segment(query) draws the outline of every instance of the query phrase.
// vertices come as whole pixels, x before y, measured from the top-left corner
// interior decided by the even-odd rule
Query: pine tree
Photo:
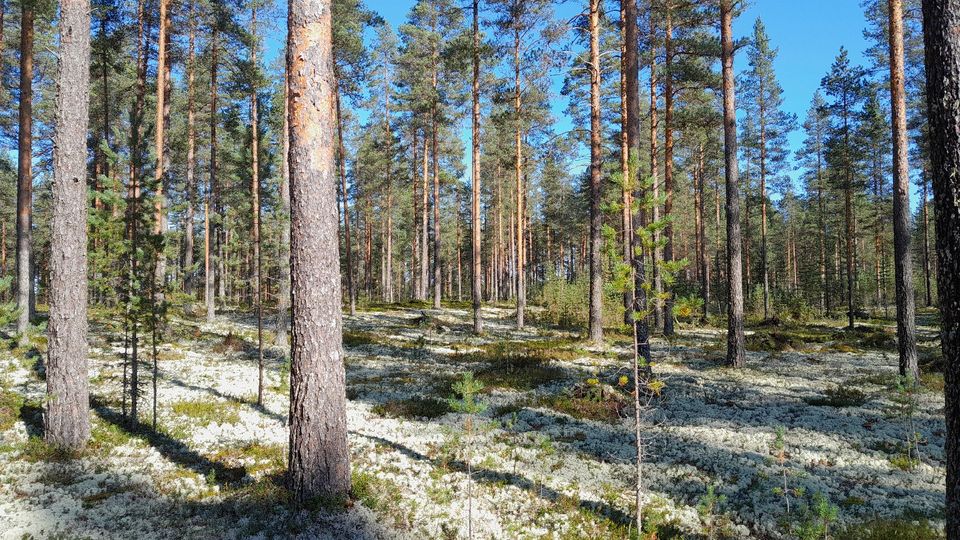
[[[89,120],[90,10],[88,0],[62,0],[60,4],[60,39],[55,128],[52,230],[50,278],[49,354],[46,366],[47,398],[44,419],[44,436],[48,443],[72,449],[82,449],[90,435],[87,370],[87,259],[86,134]]]
[[[947,431],[945,440],[946,484],[946,537],[952,540],[960,537],[960,360],[960,266],[960,206],[957,202],[960,198],[960,117],[957,99],[960,94],[960,79],[957,67],[960,63],[956,23],[960,18],[960,2],[953,0],[923,0],[924,38],[926,49],[928,111],[930,142],[931,171],[934,182],[934,198],[937,234],[938,274],[941,278],[938,286],[941,314],[941,344],[945,361],[945,415]]]
[[[826,105],[831,114],[832,124],[828,143],[828,158],[834,171],[834,181],[844,193],[844,205],[848,327],[853,330],[858,306],[856,288],[857,275],[856,268],[856,217],[854,209],[854,197],[859,185],[856,167],[858,149],[855,142],[856,114],[863,100],[863,72],[862,68],[851,65],[846,49],[842,48],[827,76],[822,81],[821,85],[826,95],[833,98],[833,102]]]
[[[889,26],[890,88],[892,109],[894,172],[893,218],[894,224],[894,246],[899,366],[901,376],[911,376],[916,384],[919,380],[919,372],[916,347],[915,324],[915,306],[910,228],[910,208],[907,118],[904,58],[903,0],[889,0]]]
[[[334,69],[331,11],[329,1],[311,2],[289,0],[287,68],[289,89],[290,147],[292,333],[289,464],[291,487],[295,501],[303,503],[322,497],[332,500],[343,500],[351,486],[346,420],[345,375],[343,366],[340,273],[336,212],[334,142],[336,119],[330,113],[335,107],[337,86]]]
[[[34,310],[32,287],[32,200],[33,174],[32,170],[33,90],[33,79],[34,13],[33,0],[21,0],[19,111],[17,190],[17,270],[16,289],[18,314],[16,330],[20,337],[21,345],[26,342],[30,320]]]
[[[724,124],[724,141],[726,188],[727,248],[728,307],[727,362],[735,367],[743,367],[745,360],[745,342],[743,326],[743,306],[739,201],[736,126],[736,113],[734,89],[734,50],[732,32],[733,10],[732,0],[721,0],[720,8],[721,28]]]
[[[826,104],[819,90],[815,94],[803,125],[806,136],[798,156],[804,168],[805,188],[809,198],[813,200],[816,207],[819,266],[819,304],[821,312],[829,315],[831,311],[831,280],[827,265],[827,217],[826,202],[828,197],[826,179],[826,139],[828,134],[829,120]]]
[[[759,176],[759,193],[761,209],[761,274],[763,282],[763,307],[765,320],[772,315],[771,300],[768,235],[768,186],[775,184],[774,180],[787,166],[788,149],[787,136],[794,128],[796,122],[793,116],[783,111],[782,89],[776,78],[773,67],[778,51],[772,48],[762,21],[757,19],[747,56],[750,67],[743,85],[748,113],[757,120],[757,141]]]

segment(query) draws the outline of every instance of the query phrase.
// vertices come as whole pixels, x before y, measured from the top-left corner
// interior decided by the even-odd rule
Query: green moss
[[[847,385],[842,384],[836,387],[827,389],[823,396],[813,397],[804,399],[808,404],[816,406],[843,407],[851,407],[863,405],[867,399],[866,395],[862,391]]]
[[[625,402],[621,400],[609,399],[600,401],[564,394],[541,398],[537,404],[580,419],[587,419],[612,423],[620,422],[626,407]]]
[[[102,421],[94,421],[91,428],[91,438],[88,446],[91,450],[106,451],[123,445],[129,442],[133,439],[129,433],[115,424]]]
[[[223,423],[236,423],[240,421],[239,409],[240,403],[233,401],[201,400],[181,400],[173,403],[171,407],[173,413],[180,416],[185,416],[193,420],[199,425],[204,426],[214,422]]]
[[[402,491],[399,486],[388,480],[377,476],[371,472],[354,469],[352,476],[351,498],[360,502],[365,506],[381,515],[390,516],[396,523],[402,519],[402,509],[400,505],[402,498]]]
[[[20,458],[29,462],[66,462],[77,458],[81,455],[78,452],[48,444],[40,436],[31,436],[20,448]]]
[[[934,527],[925,519],[918,520],[896,519],[884,519],[865,522],[847,527],[839,537],[849,540],[943,540],[945,536],[942,531]]]
[[[540,386],[563,378],[564,374],[561,368],[551,365],[554,361],[570,361],[584,356],[574,348],[575,342],[568,340],[545,340],[541,341],[521,341],[493,343],[474,351],[455,354],[452,359],[458,363],[480,363],[486,365],[476,370],[476,378],[486,386],[522,390],[530,390]]]
[[[398,418],[407,418],[411,419],[420,418],[434,419],[450,412],[450,406],[446,401],[433,398],[412,397],[405,399],[391,400],[384,403],[375,405],[371,411],[381,416],[386,416]]]

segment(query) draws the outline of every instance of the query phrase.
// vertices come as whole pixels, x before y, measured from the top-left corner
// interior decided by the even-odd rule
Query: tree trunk
[[[392,191],[394,158],[393,151],[393,137],[391,129],[390,102],[390,83],[385,78],[384,83],[385,130],[388,160],[386,172],[386,216],[385,245],[384,249],[385,262],[383,271],[384,295],[386,302],[390,303],[394,302],[393,278],[393,189]]]
[[[670,264],[673,260],[674,228],[671,220],[673,203],[673,173],[674,165],[673,161],[674,139],[673,134],[674,124],[673,119],[674,111],[673,60],[673,31],[671,6],[668,0],[666,8],[665,59],[664,99],[665,103],[664,148],[664,186],[665,190],[664,209],[664,216],[666,220],[664,231],[666,238],[663,250],[663,264]],[[673,296],[671,291],[666,291],[663,310],[663,332],[666,337],[674,334]]]
[[[167,32],[170,19],[168,0],[159,0],[158,28],[157,47],[158,52],[157,67],[156,100],[154,139],[155,164],[154,171],[154,225],[153,232],[155,236],[162,237],[164,231],[165,203],[164,186],[165,162],[164,158],[166,118],[164,112],[170,113],[167,103],[167,87],[166,82],[168,57],[167,53],[168,39]],[[155,265],[154,283],[162,290],[165,272],[163,241],[158,243]],[[162,300],[162,292],[156,292],[157,301]]]
[[[523,217],[524,213],[524,194],[522,174],[523,163],[521,134],[522,128],[521,83],[520,28],[515,25],[514,34],[514,107],[515,133],[515,179],[516,183],[515,260],[516,306],[516,321],[518,329],[524,328],[525,322],[526,293],[524,255]],[[591,7],[595,0],[591,0]]]
[[[724,126],[724,144],[726,191],[727,245],[728,313],[727,360],[734,367],[743,367],[745,360],[745,343],[743,323],[742,257],[741,250],[737,151],[735,92],[734,53],[732,30],[732,0],[721,0],[720,6],[721,20],[721,29]]]
[[[921,206],[922,222],[922,229],[924,238],[923,243],[924,268],[925,286],[925,307],[931,307],[932,303],[931,270],[929,242],[929,198],[928,194],[929,178],[925,166],[922,176],[922,202]]]
[[[589,338],[594,344],[601,345],[603,340],[602,317],[602,255],[601,250],[602,244],[601,229],[602,225],[601,192],[601,170],[602,166],[601,145],[600,73],[599,22],[600,0],[590,0],[589,18],[590,38],[590,64],[591,144],[590,193],[590,286],[589,309]]]
[[[960,4],[959,0],[922,0],[923,11],[930,146],[935,209],[938,264],[938,289],[941,317],[941,345],[943,350],[945,383],[945,415],[947,430],[945,449],[946,470],[946,535],[949,540],[960,539],[960,202],[960,94]]]
[[[433,110],[431,116],[431,148],[433,183],[433,232],[434,236],[433,279],[433,309],[441,309],[441,288],[442,284],[441,253],[440,194],[438,133],[437,118],[437,111]]]
[[[46,367],[47,398],[44,419],[44,435],[46,441],[60,447],[78,449],[83,447],[90,435],[87,359],[87,198],[86,171],[89,95],[90,29],[89,0],[61,0],[60,37],[53,159],[54,177],[52,185],[51,251],[50,270],[50,307],[48,327],[49,351]]]
[[[650,223],[660,222],[659,199],[658,140],[658,122],[657,92],[658,88],[656,42],[656,20],[652,9],[649,18],[650,60],[650,106],[649,110],[650,122],[650,147],[651,193],[653,201],[649,218]],[[654,247],[650,251],[652,279],[655,300],[652,305],[653,324],[656,329],[662,326],[662,311],[659,299],[662,288],[662,281],[660,271],[660,250],[659,246],[660,230],[655,227],[652,234]]]
[[[185,218],[184,231],[185,237],[184,260],[184,292],[192,297],[194,290],[194,251],[195,247],[194,228],[194,218],[196,198],[195,168],[196,164],[195,153],[196,140],[194,87],[195,73],[195,2],[191,1],[188,42],[187,77],[187,151],[186,176],[187,206],[185,210]]]
[[[471,121],[472,127],[471,180],[472,188],[471,211],[471,242],[472,248],[471,269],[473,320],[473,330],[475,334],[480,334],[483,329],[481,314],[481,241],[480,218],[480,201],[481,193],[479,165],[480,161],[480,99],[479,88],[480,66],[479,52],[480,48],[479,25],[479,0],[473,0],[473,48],[472,52],[473,68],[472,95],[472,110]]]
[[[630,254],[634,281],[632,293],[633,303],[629,312],[634,334],[634,358],[633,367],[635,410],[635,440],[637,456],[636,465],[637,482],[635,496],[637,530],[643,530],[643,501],[642,497],[643,463],[639,382],[642,376],[650,374],[650,356],[648,314],[647,281],[643,248],[638,236],[632,232],[644,226],[644,208],[630,215]],[[633,183],[633,199],[645,201],[646,190],[638,180],[639,172],[631,170],[640,162],[640,110],[637,11],[637,0],[623,0],[624,31],[624,59],[626,111],[626,135],[628,155],[628,177]]]
[[[209,183],[207,193],[208,202],[205,211],[205,289],[206,319],[208,323],[213,321],[215,317],[215,287],[216,275],[215,262],[212,258],[216,252],[215,238],[211,236],[219,229],[210,223],[210,219],[215,217],[217,213],[217,196],[218,192],[217,177],[217,140],[216,136],[218,107],[217,101],[218,93],[217,77],[218,63],[217,26],[212,27],[210,46],[211,47],[210,90],[211,97],[209,122],[210,130]],[[222,284],[224,276],[221,275],[220,280]]]
[[[627,32],[626,13],[628,0],[621,0],[620,5],[621,22],[620,27],[621,40],[620,47],[621,58],[620,71],[620,108],[621,178],[621,215],[622,233],[621,240],[623,263],[628,265],[632,263],[632,239],[630,156],[629,142],[627,133],[628,129],[629,117],[627,101],[627,48],[631,46],[627,38]],[[622,298],[624,309],[624,325],[632,325],[632,309],[634,301],[631,282],[622,292]],[[636,40],[632,46],[636,48],[638,44]]]
[[[419,250],[420,244],[419,209],[418,186],[418,177],[417,173],[419,165],[418,158],[418,153],[419,145],[416,127],[412,128],[411,149],[412,156],[411,161],[412,166],[411,175],[411,205],[412,209],[411,224],[411,249],[412,257],[410,261],[411,273],[411,298],[418,301],[421,287],[419,266],[420,256]]]
[[[343,224],[345,237],[346,273],[348,292],[349,313],[352,317],[356,312],[356,294],[354,280],[350,223],[349,197],[347,189],[346,176],[346,154],[343,142],[343,129],[340,100],[339,81],[337,78],[336,83],[335,107],[337,123],[336,127],[337,145],[339,160],[338,168],[343,209]],[[295,95],[290,97],[295,100]]]
[[[17,226],[17,279],[16,283],[18,316],[16,330],[20,337],[20,343],[25,345],[33,307],[31,301],[32,279],[31,273],[32,215],[32,107],[33,93],[32,89],[34,30],[34,13],[31,1],[22,1],[21,6],[19,125],[18,136]]]
[[[350,470],[346,418],[345,375],[343,363],[340,271],[336,190],[335,137],[339,122],[334,115],[338,92],[333,68],[331,6],[328,0],[315,1],[289,0],[287,68],[289,91],[291,224],[292,356],[291,363],[290,404],[289,476],[295,502],[302,504],[320,497],[333,501],[345,498],[350,488]]]
[[[822,159],[823,155],[819,131],[817,137],[816,149],[817,153],[817,166],[816,170],[817,184],[818,228],[820,260],[820,301],[821,311],[829,316],[831,309],[830,281],[826,268],[827,261],[826,253],[827,224],[826,219],[824,194],[825,190]]]
[[[264,372],[263,335],[263,309],[262,305],[261,260],[260,186],[259,171],[259,151],[258,100],[256,82],[251,86],[250,105],[251,135],[251,197],[253,260],[251,260],[253,293],[257,318],[258,362],[258,381],[257,404],[263,406]],[[250,61],[255,74],[258,69],[257,49],[259,45],[256,26],[257,16],[256,5],[254,2],[251,14],[251,30],[252,44],[250,54]]]
[[[150,32],[145,19],[144,2],[140,0],[137,5],[138,30],[137,35],[137,77],[134,104],[131,112],[130,163],[127,197],[126,234],[129,243],[126,309],[127,318],[130,325],[130,338],[131,350],[129,359],[130,373],[130,425],[136,427],[139,421],[138,413],[139,393],[139,316],[134,310],[133,289],[139,273],[139,262],[137,256],[139,244],[139,222],[141,189],[140,178],[143,172],[142,125],[145,104],[146,78],[148,59],[148,50],[146,43]]]
[[[419,300],[426,301],[430,281],[429,270],[430,266],[429,247],[429,184],[428,180],[429,176],[429,140],[425,129],[423,135],[422,181],[421,200],[421,231],[420,235],[421,245],[420,283]]]
[[[289,354],[289,342],[287,338],[287,332],[290,326],[290,182],[290,169],[289,165],[290,149],[290,124],[288,120],[289,106],[290,101],[287,97],[287,74],[284,70],[283,79],[283,133],[281,137],[283,154],[280,158],[280,209],[281,213],[280,242],[280,283],[277,301],[277,327],[275,344],[284,350],[284,354]]]
[[[705,322],[709,316],[710,290],[709,261],[706,251],[706,246],[704,208],[704,187],[705,181],[704,146],[702,141],[698,148],[698,155],[697,168],[695,176],[695,203],[697,236],[696,254],[698,273],[703,303],[702,317]]]
[[[759,156],[761,220],[761,271],[763,282],[763,300],[764,320],[770,319],[770,289],[769,260],[767,236],[768,227],[767,212],[766,166],[767,151],[766,144],[766,111],[761,97],[761,104],[759,112],[760,138],[760,149]],[[759,91],[763,96],[762,78]]]

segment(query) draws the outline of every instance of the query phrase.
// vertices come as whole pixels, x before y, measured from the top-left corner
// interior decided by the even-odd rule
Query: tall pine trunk
[[[591,150],[590,183],[590,251],[589,340],[595,344],[601,344],[603,340],[602,317],[602,242],[601,231],[602,223],[601,194],[601,171],[602,165],[601,146],[600,73],[599,21],[600,0],[590,0],[589,15],[590,45],[590,111],[591,125],[590,146]]]
[[[440,309],[441,305],[442,270],[441,265],[442,261],[441,252],[440,195],[439,162],[439,153],[437,115],[436,108],[431,112],[431,148],[433,184],[433,242],[434,246],[433,261],[433,309]]]
[[[522,172],[523,166],[522,143],[522,115],[520,33],[519,26],[514,27],[514,110],[515,132],[515,161],[514,165],[515,179],[515,193],[516,197],[515,206],[515,268],[516,320],[517,328],[524,329],[525,321],[526,293],[524,254],[524,238],[523,234],[524,218],[524,195]]]
[[[280,240],[280,284],[277,301],[277,326],[275,344],[286,352],[290,342],[287,341],[288,317],[290,309],[290,164],[290,130],[289,113],[290,100],[288,94],[287,73],[284,69],[283,76],[283,132],[280,136],[283,154],[280,158],[280,209],[281,213]]]
[[[643,481],[643,440],[641,430],[640,381],[642,376],[650,374],[650,355],[648,314],[647,281],[643,247],[634,230],[644,226],[645,208],[630,215],[630,260],[633,272],[632,306],[628,312],[632,323],[634,342],[633,374],[634,384],[634,419],[637,481],[635,495],[637,529],[642,531],[643,513],[642,485]],[[624,79],[626,108],[627,178],[634,182],[632,199],[645,200],[645,189],[638,180],[639,172],[631,169],[640,163],[640,111],[638,47],[639,43],[637,23],[637,0],[622,0],[624,21]]]
[[[332,113],[336,110],[337,88],[333,65],[331,5],[329,0],[290,0],[288,11],[287,67],[289,91],[291,230],[292,351],[290,392],[289,477],[294,500],[302,504],[320,498],[337,500],[345,498],[350,488],[350,468],[347,438],[345,383],[342,343],[342,307],[339,255],[335,149],[338,120]]]
[[[57,446],[75,449],[83,447],[90,435],[87,359],[87,192],[86,178],[87,138],[89,99],[90,29],[89,0],[61,0],[60,37],[53,160],[54,175],[51,196],[52,200],[50,280],[50,307],[48,327],[49,351],[46,367],[47,398],[44,419],[44,433],[46,441]]]
[[[480,94],[479,85],[480,69],[479,0],[473,0],[472,8],[473,12],[473,44],[472,55],[473,69],[471,125],[472,130],[471,153],[471,185],[472,189],[471,210],[471,270],[473,321],[473,330],[475,334],[480,334],[483,329],[481,314],[481,241],[480,218],[480,199],[481,195],[480,182]]]
[[[210,46],[211,50],[210,85],[210,92],[211,96],[209,125],[210,137],[209,182],[207,192],[207,205],[205,211],[205,290],[206,318],[207,322],[213,322],[215,315],[215,293],[216,273],[214,255],[216,251],[216,243],[215,238],[218,228],[209,221],[216,216],[218,203],[217,166],[217,143],[218,87],[217,83],[218,65],[218,57],[217,28],[215,23],[211,30]],[[221,274],[220,279],[222,284],[225,276]]]
[[[723,109],[724,115],[724,146],[726,189],[727,249],[728,310],[727,355],[727,362],[735,367],[743,367],[745,360],[745,346],[743,312],[742,256],[741,247],[737,150],[734,58],[734,49],[732,32],[733,8],[733,0],[721,0],[720,6],[721,24]]]
[[[960,201],[960,96],[960,0],[922,0],[925,49],[929,129],[937,240],[938,268],[938,290],[941,314],[941,344],[945,361],[945,415],[947,430],[945,447],[946,473],[946,533],[949,540],[960,539]]]
[[[356,296],[353,266],[350,221],[351,217],[346,179],[346,153],[343,141],[343,130],[339,86],[339,80],[335,78],[335,109],[337,122],[336,129],[339,178],[343,209],[343,224],[345,237],[346,273],[346,278],[348,290],[348,296],[349,312],[351,316],[355,315],[356,309]]]
[[[184,232],[185,236],[183,274],[185,293],[192,296],[194,292],[194,251],[195,247],[194,226],[196,198],[197,192],[195,175],[196,161],[195,157],[196,147],[195,102],[194,90],[195,68],[195,2],[191,1],[188,40],[187,77],[187,143],[186,184],[187,206],[185,210]]]
[[[250,103],[251,137],[251,188],[252,240],[253,248],[251,265],[253,294],[257,320],[258,376],[257,404],[263,406],[264,373],[262,284],[261,279],[261,234],[260,203],[259,154],[259,129],[258,102],[256,78],[251,86]],[[258,73],[257,54],[258,41],[257,32],[257,17],[256,4],[252,5],[250,34],[252,38],[252,44],[250,54],[250,61],[254,73]]]
[[[664,103],[665,107],[664,144],[664,215],[666,222],[664,228],[664,234],[666,238],[663,249],[663,264],[669,264],[673,261],[674,239],[674,228],[671,220],[672,216],[674,181],[673,177],[674,167],[674,138],[673,134],[674,124],[674,78],[672,73],[674,52],[673,39],[673,21],[670,0],[667,0],[666,11]],[[674,333],[673,296],[671,291],[666,291],[663,309],[663,334],[671,337]]]
[[[154,170],[154,223],[153,234],[161,239],[164,232],[165,210],[164,177],[166,164],[164,159],[166,118],[165,111],[169,114],[166,78],[168,74],[168,38],[167,34],[170,17],[168,0],[159,0],[158,28],[157,47],[158,52],[157,67],[156,100],[154,139],[155,165]],[[160,289],[153,292],[158,300],[162,299],[162,291],[165,271],[163,243],[161,240],[158,245],[155,261],[153,283]]]
[[[659,121],[658,116],[658,87],[656,41],[656,20],[654,10],[650,9],[649,16],[650,64],[650,75],[649,79],[650,101],[649,113],[650,123],[650,146],[651,196],[653,203],[650,209],[649,222],[656,223],[660,221],[659,198],[658,138]],[[655,299],[652,305],[653,324],[655,328],[660,328],[662,319],[662,311],[659,300],[659,296],[662,290],[662,281],[660,271],[660,231],[659,227],[655,227],[652,234],[653,238],[653,247],[650,252],[652,280]]]
[[[34,14],[31,0],[23,0],[21,4],[19,114],[18,145],[17,209],[17,276],[16,283],[18,316],[16,330],[20,337],[20,343],[25,344],[33,308],[32,303],[32,275],[31,268],[32,254],[31,250],[32,238],[32,106],[33,95],[32,86],[33,70]]]

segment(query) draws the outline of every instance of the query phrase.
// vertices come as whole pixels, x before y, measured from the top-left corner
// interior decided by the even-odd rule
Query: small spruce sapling
[[[478,400],[477,396],[484,386],[481,382],[475,379],[473,372],[465,372],[460,380],[452,384],[452,390],[461,397],[451,396],[448,400],[451,409],[467,415],[464,425],[466,436],[466,456],[465,460],[467,468],[468,520],[468,538],[472,538],[472,474],[471,453],[475,423],[475,416],[486,410],[486,405]]]
[[[810,503],[802,507],[803,520],[796,526],[794,531],[799,540],[828,540],[832,538],[830,531],[831,525],[837,521],[839,513],[838,507],[834,505],[821,493],[815,493]]]
[[[711,484],[707,486],[707,491],[700,499],[697,506],[697,511],[704,523],[705,531],[709,539],[715,538],[716,534],[722,525],[718,522],[719,513],[726,502],[726,496],[721,494],[717,494],[715,486]]]

